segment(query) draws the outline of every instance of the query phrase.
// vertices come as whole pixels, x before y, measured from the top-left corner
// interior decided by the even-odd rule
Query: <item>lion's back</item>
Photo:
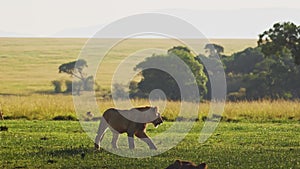
[[[127,119],[123,117],[117,109],[111,108],[109,109],[107,109],[103,114],[103,116],[108,123],[114,122],[117,121],[123,122],[127,120]]]
[[[120,114],[119,110],[113,108],[109,108],[111,109],[108,109],[104,112],[103,117],[109,125],[112,128],[120,133],[126,132],[128,127],[130,123],[130,121]]]

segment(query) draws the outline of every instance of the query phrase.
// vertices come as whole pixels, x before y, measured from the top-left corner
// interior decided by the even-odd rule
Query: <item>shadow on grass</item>
[[[53,157],[70,156],[80,156],[81,158],[85,158],[85,154],[89,154],[97,152],[96,150],[90,147],[83,148],[80,147],[76,148],[70,148],[55,150],[49,151],[46,153]]]
[[[44,165],[51,166],[55,169],[57,165],[62,166],[74,165],[80,163],[81,160],[88,160],[96,154],[99,154],[96,152],[100,152],[102,153],[105,151],[96,151],[91,147],[74,147],[74,148],[71,146],[64,148],[47,147],[45,148],[39,147],[39,150],[34,152],[29,153],[28,156],[33,157],[35,158],[33,159],[39,159],[37,165]]]
[[[44,94],[49,95],[72,95],[72,92],[58,92],[60,93],[55,92],[52,90],[38,90],[40,91],[35,91],[31,93],[34,94],[39,94],[46,95]]]
[[[70,147],[71,148],[65,148],[53,150],[49,149],[41,149],[37,152],[33,153],[32,156],[39,156],[46,160],[44,161],[49,164],[55,163],[61,160],[58,159],[67,159],[71,158],[80,159],[85,159],[87,154],[88,155],[89,155],[97,153],[101,153],[106,152],[102,150],[100,151],[95,149],[91,147],[78,147],[74,148]]]
[[[21,94],[7,93],[1,93],[0,91],[0,96],[29,96],[29,94]]]

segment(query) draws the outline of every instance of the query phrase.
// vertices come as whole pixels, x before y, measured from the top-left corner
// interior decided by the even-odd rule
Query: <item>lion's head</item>
[[[154,111],[151,111],[154,113],[155,117],[153,121],[150,122],[156,127],[162,123],[163,123],[163,121],[160,113],[159,112],[157,107],[152,107],[150,108]]]
[[[188,161],[176,160],[175,162],[166,168],[167,169],[207,169],[208,167],[206,163],[202,163],[198,165],[198,166],[193,163]]]
[[[140,107],[131,109],[128,111],[120,111],[124,117],[135,122],[142,123],[151,123],[156,127],[162,123],[163,123],[162,117],[158,111],[158,107],[154,107],[147,106],[143,107]]]

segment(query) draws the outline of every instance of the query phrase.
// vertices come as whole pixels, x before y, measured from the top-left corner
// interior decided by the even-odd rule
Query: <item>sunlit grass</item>
[[[10,120],[8,121],[0,121],[0,124],[8,127],[8,131],[1,131],[0,136],[1,140],[0,145],[0,167],[3,168],[133,168],[165,168],[177,159],[193,161],[198,164],[202,162],[206,162],[210,168],[254,168],[258,169],[273,168],[299,168],[300,134],[300,127],[298,123],[288,124],[264,123],[228,123],[222,122],[208,140],[204,144],[199,143],[199,136],[203,123],[197,122],[194,127],[182,141],[173,148],[159,155],[147,158],[127,158],[116,155],[107,151],[112,149],[109,147],[105,150],[97,151],[93,150],[93,138],[89,138],[80,126],[79,122],[69,121],[34,121]],[[169,126],[174,122],[165,122],[155,130],[150,124],[147,132],[153,139],[154,143],[159,147],[164,144],[169,145],[163,139],[155,140],[153,135],[162,133]],[[129,153],[126,133],[120,136],[119,144],[121,151]],[[176,138],[181,133],[171,132],[163,136],[170,138]],[[144,142],[139,141],[135,138],[137,150],[142,146],[147,146]],[[108,134],[104,137],[110,145],[111,138],[106,138],[111,134],[108,130]],[[88,122],[91,123],[99,123],[97,122]]]
[[[255,101],[249,102],[245,101],[234,103],[235,102],[228,103],[226,104],[226,108],[225,115],[232,117],[243,118],[248,119],[250,118],[255,120],[264,119],[296,119],[300,120],[300,106],[299,101],[290,101],[280,100],[272,101],[264,100],[262,101]]]
[[[13,96],[15,95],[7,96],[0,96],[0,106],[5,116],[13,118],[21,117],[25,117],[29,119],[51,119],[56,116],[62,115],[64,116],[71,115],[76,117],[73,100],[71,95],[49,95],[33,94],[35,95]],[[275,101],[263,100],[261,101],[253,101],[249,102],[245,101],[235,102],[226,102],[223,114],[224,119],[244,121],[277,121],[275,120],[284,121],[295,121],[300,120],[300,101],[287,101],[281,100]],[[165,103],[160,101],[150,103],[148,100],[142,99],[138,99],[136,100],[131,100],[130,105],[125,105],[129,108],[132,107],[149,106],[147,105],[159,106],[160,111],[165,118],[169,120],[174,120],[178,117],[181,110],[181,102],[177,101],[168,101]],[[95,114],[96,117],[100,117],[105,110],[116,106],[112,100],[102,100],[98,99],[97,102],[100,114]],[[201,121],[202,118],[207,116],[210,109],[210,102],[199,103],[198,117]],[[191,117],[192,115],[185,111],[185,114],[181,115],[182,116]],[[198,105],[190,105],[194,107]]]

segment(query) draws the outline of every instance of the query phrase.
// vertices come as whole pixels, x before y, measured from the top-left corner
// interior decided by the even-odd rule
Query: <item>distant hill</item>
[[[268,29],[276,22],[280,22],[289,21],[293,22],[298,25],[300,24],[300,10],[295,8],[296,9],[280,8],[252,8],[228,10],[202,10],[180,9],[162,9],[153,12],[160,13],[169,14],[175,16],[184,20],[191,24],[197,28],[208,38],[227,39],[253,39],[258,37],[258,34],[262,33],[264,30]],[[32,35],[16,32],[11,32],[8,30],[0,31],[0,37],[40,37],[77,38],[88,38],[92,37],[95,33],[106,25],[101,22],[91,26],[81,25],[77,27],[63,29],[53,34],[43,36],[35,35],[33,31]]]
[[[0,37],[36,37],[36,35],[29,34],[25,34],[12,32],[2,31],[0,29]]]
[[[56,34],[51,35],[51,37],[59,37],[71,38],[69,37],[76,38],[89,38],[91,37],[104,26],[102,25],[97,25],[93,26],[87,27],[76,28],[72,28],[63,30],[55,33]]]
[[[160,13],[169,14],[180,18],[190,23],[201,31],[207,38],[228,39],[250,39],[257,38],[260,33],[265,30],[271,27],[275,22],[279,22],[290,21],[296,24],[300,24],[300,18],[296,16],[300,16],[300,9],[288,9],[260,8],[262,9],[254,8],[250,8],[248,9],[222,10],[201,10],[179,9],[165,9],[154,11]],[[51,35],[51,37],[91,37],[105,25],[102,24],[93,26],[76,28],[66,29]]]

